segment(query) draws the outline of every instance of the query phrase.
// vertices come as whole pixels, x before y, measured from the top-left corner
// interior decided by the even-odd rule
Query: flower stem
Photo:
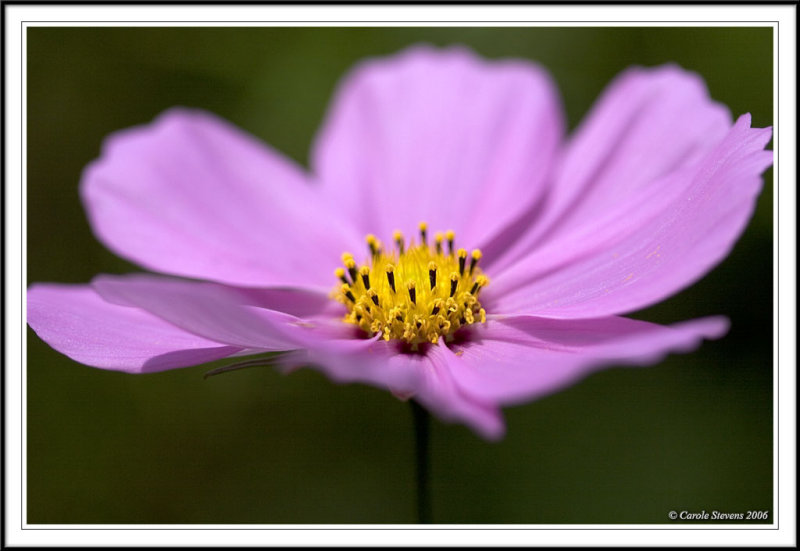
[[[427,410],[413,400],[409,400],[411,407],[414,425],[415,441],[417,515],[419,524],[431,524],[431,508],[429,488],[429,437],[430,415]]]

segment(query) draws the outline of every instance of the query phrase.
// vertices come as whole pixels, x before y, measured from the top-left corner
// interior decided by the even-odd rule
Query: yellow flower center
[[[436,343],[443,335],[448,341],[459,328],[477,322],[485,322],[486,314],[478,299],[481,290],[490,282],[477,265],[481,257],[481,250],[475,249],[469,255],[464,248],[455,249],[455,236],[453,231],[436,234],[433,245],[428,244],[427,223],[419,224],[421,241],[417,246],[413,241],[406,246],[404,236],[398,230],[394,234],[395,250],[386,251],[379,240],[372,234],[366,236],[370,259],[359,267],[351,253],[342,254],[343,268],[337,268],[336,275],[342,283],[334,293],[334,297],[345,305],[349,311],[343,320],[358,326],[371,336],[380,333],[385,340],[397,339],[409,344],[413,350],[425,342]]]

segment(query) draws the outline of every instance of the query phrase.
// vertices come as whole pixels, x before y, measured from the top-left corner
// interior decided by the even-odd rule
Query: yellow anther
[[[431,261],[428,264],[429,277],[430,285],[430,289],[433,290],[436,288],[437,272],[437,267],[435,262]]]
[[[401,255],[404,253],[405,244],[403,235],[401,231],[395,230],[393,233],[393,238]]]
[[[415,282],[411,281],[407,283],[407,287],[410,299],[412,303],[416,304],[416,289]]]
[[[435,243],[436,253],[438,254],[442,254],[442,243],[444,238],[444,234],[441,232],[437,232],[435,235]]]
[[[345,271],[343,268],[339,267],[340,268],[336,268],[335,273],[336,277],[342,281],[344,283],[348,283],[348,282],[345,277]]]
[[[356,267],[356,263],[353,257],[347,253],[343,257],[343,261],[352,280],[355,284],[357,272]]]
[[[368,234],[366,237],[366,241],[370,250],[370,251],[373,256],[377,254],[379,250],[379,242],[376,237],[372,234]]]
[[[488,285],[489,279],[482,275],[477,278],[472,287],[470,291],[470,295],[476,296],[482,287]]]
[[[388,283],[393,294],[396,292],[394,270],[395,268],[393,264],[389,263],[385,268]]]
[[[448,251],[450,255],[452,255],[454,251],[454,244],[455,232],[452,230],[448,230],[445,235],[448,242]]]
[[[449,297],[453,297],[454,296],[457,290],[458,282],[460,278],[459,277],[458,273],[454,272],[452,272],[450,276],[450,283],[451,281]]]
[[[365,289],[370,289],[370,269],[366,266],[362,266],[359,270],[359,274],[361,275],[362,280]]]
[[[471,254],[471,260],[469,270],[470,275],[472,275],[477,264],[482,257],[482,252],[478,249],[474,249]]]
[[[376,306],[380,306],[378,295],[373,289],[367,289],[366,294]]]
[[[356,298],[351,289],[349,285],[345,283],[345,284],[342,285],[341,290],[343,295],[348,299],[354,303],[356,302]]]
[[[464,312],[464,316],[466,320],[467,324],[472,324],[474,321],[474,317],[473,313],[471,309],[467,308]]]
[[[467,252],[464,248],[460,248],[457,253],[458,257],[459,269],[459,273],[462,277],[464,274],[465,264],[466,260]]]

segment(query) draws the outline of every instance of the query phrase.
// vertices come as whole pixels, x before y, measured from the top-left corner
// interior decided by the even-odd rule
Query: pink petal
[[[676,66],[669,65],[650,69],[636,67],[624,71],[609,85],[571,139],[562,156],[556,176],[543,209],[526,227],[527,232],[511,250],[494,251],[494,247],[486,247],[487,265],[492,261],[493,253],[505,256],[495,267],[504,266],[545,239],[552,240],[583,224],[590,224],[599,216],[623,203],[639,189],[668,174],[696,163],[719,143],[731,127],[731,116],[724,106],[711,100],[701,77]]]
[[[135,274],[124,276],[98,275],[92,282],[92,286],[101,297],[111,303],[139,308],[193,334],[222,343],[246,349],[257,349],[265,351],[280,351],[300,348],[313,337],[309,335],[307,324],[303,319],[281,312],[263,307],[253,290],[249,292],[218,284],[188,281],[144,274]]]
[[[478,400],[461,392],[453,379],[448,366],[448,352],[445,346],[428,346],[425,353],[407,353],[395,342],[386,342],[377,337],[370,339],[354,339],[359,335],[354,328],[341,324],[329,327],[325,335],[306,350],[292,352],[281,356],[277,361],[288,371],[304,366],[314,366],[338,383],[364,383],[386,389],[398,396],[412,397],[443,421],[465,423],[486,439],[498,439],[504,434],[504,426],[501,413],[495,405]]]
[[[698,347],[703,339],[717,339],[727,332],[729,322],[723,317],[711,317],[665,326],[620,317],[580,320],[558,320],[525,316],[492,318],[484,325],[473,326],[471,339],[453,347],[457,360],[449,363],[452,376],[461,391],[476,400],[503,405],[525,401],[558,391],[599,368],[617,365],[649,365],[659,362],[669,353],[690,351]]]
[[[226,357],[241,351],[239,347],[229,346],[188,333],[139,309],[120,306],[106,302],[86,285],[33,284],[27,292],[27,313],[28,323],[41,339],[58,351],[81,363],[106,369],[134,373],[153,372],[195,365]]]
[[[397,358],[396,361],[411,361],[417,363],[416,368],[424,375],[421,387],[413,397],[443,421],[464,423],[487,440],[499,440],[505,434],[505,427],[502,415],[497,403],[463,391],[459,381],[459,358],[444,345],[442,339],[438,346],[431,346],[424,358],[413,357],[407,358]]]
[[[395,370],[386,364],[394,349],[382,341],[364,338],[364,334],[354,326],[341,321],[341,311],[333,315],[330,310],[318,311],[305,305],[310,317],[300,318],[270,308],[286,303],[290,296],[310,303],[309,297],[296,289],[289,291],[289,297],[281,296],[281,290],[240,289],[212,283],[193,282],[143,274],[123,276],[97,276],[91,284],[103,298],[113,303],[141,308],[189,332],[248,350],[269,351],[292,351],[284,357],[276,360],[277,364],[292,368],[307,364],[317,365],[333,380],[339,382],[366,382],[380,387],[404,391],[411,387],[409,381],[416,378],[406,369]],[[337,305],[328,298],[330,304]]]
[[[274,359],[275,365],[288,369],[309,365],[317,367],[333,380],[340,383],[361,382],[400,392],[414,388],[418,375],[408,368],[389,364],[394,349],[385,342],[366,338],[354,326],[340,322],[341,312],[334,314],[329,310],[315,308],[316,299],[312,294],[299,291],[240,289],[217,284],[185,281],[143,274],[124,276],[98,276],[91,284],[103,298],[115,304],[138,307],[191,333],[220,342],[240,347],[250,353],[258,351],[284,351],[289,352]],[[298,300],[309,317],[299,318],[270,308],[288,304],[291,298]],[[336,304],[327,298],[329,304]]]
[[[378,336],[368,339],[354,326],[344,324],[338,321],[328,325],[319,323],[311,330],[317,338],[302,350],[293,351],[278,358],[278,364],[288,371],[306,366],[315,367],[336,383],[363,383],[403,395],[413,393],[418,386],[420,375],[410,364],[397,361],[398,351],[394,343],[387,343]]]
[[[324,194],[335,207],[359,223],[360,230],[388,241],[396,228],[416,237],[418,222],[427,221],[432,231],[454,229],[460,244],[467,247],[477,246],[538,200],[562,134],[563,122],[556,89],[545,70],[524,61],[486,62],[462,47],[440,50],[425,46],[411,48],[396,56],[362,63],[341,83],[312,153],[312,167],[323,183]]]
[[[772,163],[772,152],[762,150],[771,137],[771,129],[751,129],[749,114],[741,117],[723,141],[699,163],[640,189],[623,202],[590,222],[536,250],[494,278],[484,295],[490,313],[524,313],[557,318],[580,318],[599,317],[633,311],[660,301],[696,281],[726,256],[747,224],[762,186],[761,172]]]
[[[665,175],[698,162],[724,138],[732,125],[731,117],[726,107],[711,100],[703,81],[699,76],[673,65],[652,69],[632,68],[618,76],[601,97],[568,145],[554,186],[553,209],[566,209],[565,217],[559,220],[558,231],[565,232],[569,226],[599,213],[628,196],[631,192]]]
[[[86,168],[80,188],[93,229],[100,240],[115,252],[152,270],[241,285],[308,286],[329,287],[342,252],[360,244],[363,237],[352,233],[352,228],[323,202],[318,192],[309,185],[300,169],[259,141],[210,114],[195,110],[171,109],[150,124],[118,132],[106,140],[101,157]]]

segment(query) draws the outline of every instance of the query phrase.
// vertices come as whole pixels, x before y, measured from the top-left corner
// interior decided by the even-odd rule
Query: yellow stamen
[[[444,234],[441,232],[437,232],[435,235],[435,242],[436,254],[441,255],[442,253],[442,243],[444,238]]]
[[[366,236],[366,240],[371,253],[373,256],[378,254],[379,248],[379,242],[373,234],[369,234]]]
[[[446,238],[448,242],[449,252],[450,255],[452,255],[454,251],[454,242],[455,234],[453,230],[448,230],[445,235]]]
[[[360,275],[361,275],[363,284],[365,289],[368,290],[370,289],[370,282],[369,277],[370,271],[367,266],[362,266],[359,271]]]
[[[355,261],[353,257],[350,253],[344,253],[342,256],[343,263],[347,269],[352,281],[355,282],[357,278],[356,277],[357,274]]]
[[[458,273],[454,272],[450,274],[450,291],[449,296],[452,297],[454,296],[457,290],[458,283],[460,278],[459,277]]]
[[[379,306],[379,299],[377,294],[373,289],[369,289],[366,294],[372,301],[375,305],[375,306]]]
[[[352,292],[351,287],[347,284],[343,284],[341,288],[341,291],[344,296],[350,301],[354,303],[356,302],[356,299]]]
[[[437,267],[435,262],[431,261],[428,265],[429,276],[430,284],[430,289],[433,291],[436,287],[437,271]]]
[[[467,253],[466,249],[460,248],[458,251],[459,273],[460,277],[464,275],[464,271]]]
[[[333,295],[347,307],[346,322],[354,324],[370,335],[381,334],[383,339],[405,341],[414,351],[423,343],[438,343],[440,338],[451,340],[455,332],[466,325],[485,322],[486,314],[478,299],[479,292],[490,282],[478,266],[482,254],[478,249],[472,250],[470,265],[466,266],[467,249],[455,249],[455,234],[451,231],[436,233],[434,242],[429,245],[427,241],[428,226],[425,222],[419,224],[421,243],[406,242],[402,233],[398,231],[392,235],[396,248],[389,251],[382,249],[379,241],[372,233],[366,237],[370,256],[359,268],[352,254],[346,253],[341,256],[344,267],[336,269],[335,274],[341,283]],[[443,251],[444,239],[448,242],[448,252]]]
[[[393,238],[396,244],[401,256],[404,252],[404,238],[402,232],[396,230],[393,234]]]
[[[478,249],[474,249],[471,255],[471,259],[469,271],[470,275],[474,272],[475,267],[480,259],[481,259],[482,255],[481,251]]]
[[[396,292],[394,274],[394,264],[388,264],[385,269],[387,276],[387,280],[392,292],[394,293]]]

